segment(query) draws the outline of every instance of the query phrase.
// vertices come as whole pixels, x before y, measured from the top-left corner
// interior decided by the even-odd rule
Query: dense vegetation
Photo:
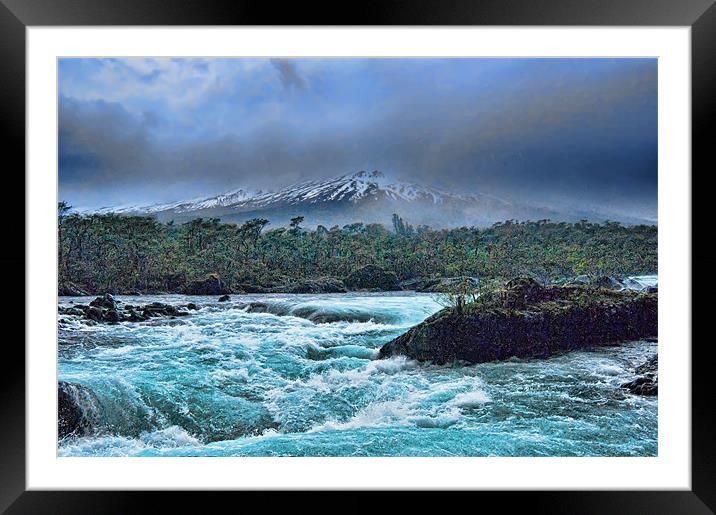
[[[546,221],[522,222],[506,221],[487,228],[433,229],[425,226],[413,227],[394,215],[392,228],[377,224],[356,223],[342,227],[302,229],[302,217],[294,218],[289,228],[270,228],[269,220],[255,219],[240,225],[220,223],[217,219],[197,219],[184,224],[160,223],[150,217],[128,217],[109,214],[83,216],[72,212],[61,202],[59,210],[59,284],[72,283],[90,292],[178,292],[190,281],[215,273],[236,290],[246,284],[273,286],[309,278],[332,277],[342,279],[360,266],[374,264],[395,272],[401,280],[439,276],[477,276],[489,278],[509,278],[519,275],[530,275],[544,281],[583,274],[618,275],[656,272],[657,266],[657,229],[654,225],[625,227],[615,222],[595,224],[584,221],[575,224]]]

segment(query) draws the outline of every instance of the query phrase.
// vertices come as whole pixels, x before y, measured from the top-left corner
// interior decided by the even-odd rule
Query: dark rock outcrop
[[[100,404],[96,396],[89,388],[82,385],[60,381],[58,385],[58,435],[60,439],[70,436],[82,436],[90,434],[96,429],[99,419]]]
[[[96,298],[90,302],[90,306],[96,307],[102,309],[115,310],[117,307],[117,303],[112,295],[107,293],[102,296]]]
[[[154,302],[143,306],[125,305],[117,301],[109,294],[94,299],[89,305],[76,304],[70,307],[61,306],[57,309],[60,315],[80,316],[89,321],[109,323],[145,321],[151,318],[166,316],[170,317],[187,316],[189,312],[171,305],[158,302]]]
[[[609,344],[657,335],[657,296],[653,294],[597,288],[590,286],[543,286],[528,277],[510,281],[504,289],[496,290],[484,295],[477,303],[468,305],[462,315],[450,308],[444,309],[381,348],[380,357],[403,355],[419,360],[428,360],[440,364],[460,360],[474,363],[506,359],[512,357],[546,357],[556,352]]]
[[[658,395],[658,355],[655,355],[643,364],[636,368],[635,372],[642,375],[629,382],[622,384],[621,387],[627,389],[633,394],[651,396]]]
[[[628,390],[632,393],[638,395],[653,396],[658,395],[658,383],[656,377],[641,376],[629,382],[623,384],[622,387]]]
[[[376,265],[371,264],[360,268],[351,273],[344,281],[345,285],[352,290],[398,291],[403,290],[397,276],[394,272],[387,271]]]
[[[270,312],[270,306],[266,303],[258,301],[254,301],[245,306],[246,312],[251,313],[265,313]]]
[[[215,274],[210,274],[204,279],[193,281],[186,286],[184,293],[188,295],[223,295],[232,293],[232,290]]]
[[[161,316],[167,316],[171,317],[178,316],[184,316],[188,315],[188,312],[179,309],[171,305],[158,302],[154,302],[146,305],[142,308],[142,313],[145,317],[149,318]]]
[[[230,301],[231,297],[228,295],[223,295],[219,297],[218,302],[225,302]]]

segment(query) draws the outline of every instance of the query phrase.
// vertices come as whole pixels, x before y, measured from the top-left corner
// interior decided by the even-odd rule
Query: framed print
[[[15,347],[3,390],[2,508],[9,513],[122,511],[140,509],[140,490],[435,490],[524,491],[493,493],[550,513],[622,511],[640,513],[713,512],[714,453],[704,345],[692,337],[692,221],[692,169],[712,160],[705,130],[712,124],[716,11],[711,2],[647,3],[546,2],[542,5],[454,2],[363,6],[352,19],[324,10],[320,25],[310,9],[272,13],[253,4],[177,4],[171,15],[158,3],[2,2],[7,155],[16,155],[24,172],[25,224],[9,223],[8,270],[26,269],[26,348]],[[18,311],[12,295],[6,312]]]

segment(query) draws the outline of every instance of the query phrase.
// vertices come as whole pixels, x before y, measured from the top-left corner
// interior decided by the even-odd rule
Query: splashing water
[[[657,453],[657,399],[630,395],[618,386],[634,377],[634,368],[656,352],[658,344],[644,341],[560,355],[549,359],[519,360],[471,365],[432,366],[402,358],[376,360],[378,348],[441,308],[430,295],[401,292],[389,294],[265,295],[234,296],[230,302],[218,303],[215,298],[172,295],[117,298],[132,305],[158,301],[174,304],[198,303],[202,308],[187,317],[110,325],[86,325],[70,315],[59,329],[59,380],[85,385],[96,394],[97,426],[91,436],[65,438],[58,444],[60,456],[651,456]],[[61,304],[87,302],[87,298],[61,298]],[[248,302],[262,302],[261,313],[245,307]]]

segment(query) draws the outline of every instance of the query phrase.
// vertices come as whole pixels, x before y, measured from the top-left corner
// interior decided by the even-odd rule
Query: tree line
[[[253,219],[242,224],[222,223],[217,219],[195,219],[184,224],[161,223],[150,217],[73,213],[67,204],[60,202],[58,220],[58,267],[60,284],[72,283],[90,292],[176,292],[191,281],[215,274],[236,290],[247,284],[270,287],[307,279],[327,277],[343,278],[362,265],[374,264],[396,273],[401,280],[434,277],[476,276],[491,279],[507,279],[525,274],[546,281],[585,274],[620,276],[655,272],[657,268],[657,227],[648,225],[624,226],[616,222],[592,223],[585,221],[570,223],[545,220],[520,222],[508,220],[487,228],[465,227],[438,229],[425,226],[414,227],[395,214],[390,228],[380,224],[355,223],[339,227],[320,226],[310,230],[303,228],[303,217],[294,217],[289,227],[272,228],[268,219]]]

